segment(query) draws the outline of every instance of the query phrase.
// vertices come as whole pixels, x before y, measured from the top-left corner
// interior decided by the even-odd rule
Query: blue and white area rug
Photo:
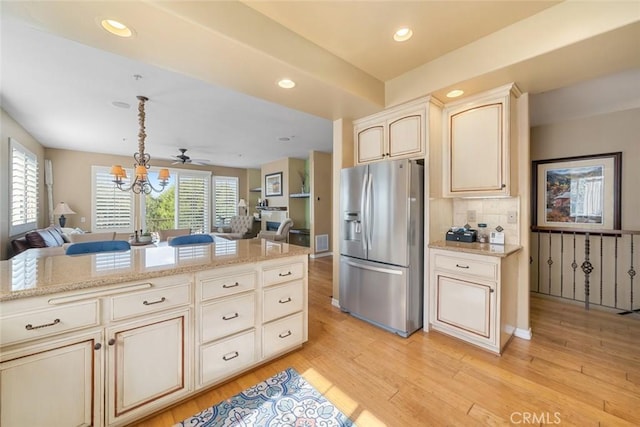
[[[248,389],[173,426],[176,427],[284,427],[347,427],[356,426],[350,420],[305,380],[291,367]]]

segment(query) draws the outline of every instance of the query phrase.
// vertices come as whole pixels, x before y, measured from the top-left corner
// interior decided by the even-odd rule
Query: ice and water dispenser
[[[344,225],[343,230],[344,234],[343,236],[343,240],[348,241],[361,241],[362,230],[361,217],[360,212],[345,212],[344,217]]]

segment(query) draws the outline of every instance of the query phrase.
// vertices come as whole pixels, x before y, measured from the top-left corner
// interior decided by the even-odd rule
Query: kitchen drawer
[[[251,292],[240,296],[216,300],[213,302],[202,305],[200,317],[201,333],[201,342],[207,342],[253,327],[255,323],[255,293]]]
[[[303,306],[303,281],[295,281],[283,285],[275,286],[268,288],[263,291],[263,322],[267,322],[302,310]]]
[[[498,264],[494,261],[487,257],[478,258],[467,256],[454,256],[437,253],[435,256],[435,269],[448,271],[490,280],[494,281],[498,279]]]
[[[262,334],[263,358],[267,358],[278,354],[290,348],[301,345],[303,341],[303,313],[297,313],[297,314],[263,325]]]
[[[235,294],[255,289],[257,280],[256,277],[256,272],[250,271],[241,273],[205,278],[200,278],[199,283],[199,296],[201,301]]]
[[[200,346],[199,377],[199,385],[222,379],[251,365],[255,362],[255,329],[214,343]]]
[[[267,286],[304,278],[304,262],[297,262],[274,267],[268,267],[264,269],[263,276],[263,280],[264,286]]]
[[[175,286],[171,286],[159,288],[155,288],[145,291],[111,297],[111,314],[110,318],[114,321],[145,314],[157,312],[184,305],[189,304],[191,300],[191,283]]]
[[[0,318],[0,346],[41,338],[87,327],[100,325],[98,300],[91,300],[86,302],[72,304]]]

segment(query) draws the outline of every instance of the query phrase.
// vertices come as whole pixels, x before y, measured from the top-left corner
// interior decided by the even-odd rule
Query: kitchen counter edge
[[[487,243],[476,243],[478,242],[469,243],[449,241],[437,241],[428,244],[428,247],[432,249],[439,249],[451,251],[490,256],[504,258],[518,252],[524,248],[518,245],[494,245]]]

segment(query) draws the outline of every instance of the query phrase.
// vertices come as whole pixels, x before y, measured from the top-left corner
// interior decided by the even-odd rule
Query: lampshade
[[[237,207],[245,207],[247,206],[245,201],[244,199],[240,199],[237,205]]]
[[[63,215],[76,214],[76,212],[71,209],[65,202],[61,202],[59,203],[58,203],[53,211],[54,215]]]
[[[167,180],[170,178],[170,174],[168,169],[164,168],[159,170],[158,179],[163,180]]]

